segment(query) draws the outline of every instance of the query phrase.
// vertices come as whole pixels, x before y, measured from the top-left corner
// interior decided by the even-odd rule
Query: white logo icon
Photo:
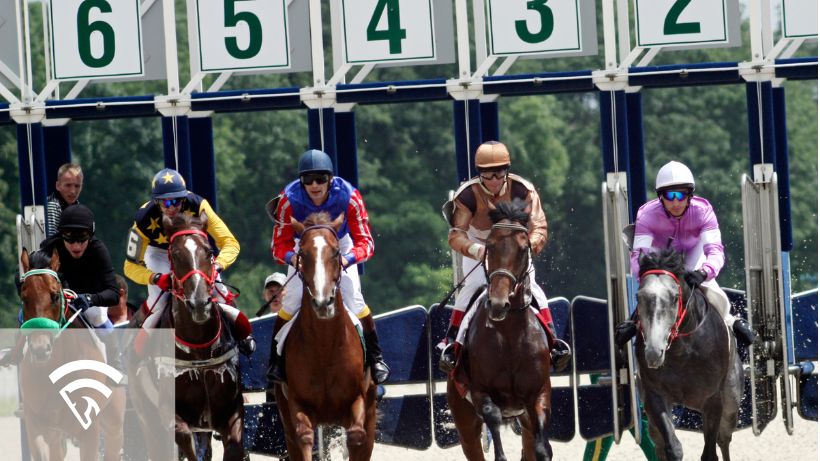
[[[100,406],[95,400],[88,396],[81,396],[86,402],[86,409],[81,416],[76,405],[68,395],[79,389],[88,388],[95,390],[104,396],[107,401],[113,391],[102,382],[88,378],[80,378],[66,384],[59,393],[85,431],[90,427],[93,417],[99,414]],[[62,365],[49,374],[49,378],[53,384],[68,374],[78,371],[95,371],[104,374],[118,384],[123,378],[123,374],[105,363],[93,360],[76,360]]]

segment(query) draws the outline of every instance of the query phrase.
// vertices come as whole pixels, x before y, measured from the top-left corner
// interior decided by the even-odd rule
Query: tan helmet
[[[476,151],[475,158],[475,167],[484,169],[504,166],[508,166],[511,164],[509,152],[503,143],[496,141],[489,141],[480,145]]]

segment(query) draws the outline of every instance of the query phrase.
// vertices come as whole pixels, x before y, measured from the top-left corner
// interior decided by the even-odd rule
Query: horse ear
[[[56,272],[59,268],[60,267],[60,263],[59,254],[56,248],[54,248],[54,249],[51,256],[51,260],[50,267],[52,270]]]
[[[295,219],[296,218],[291,218],[291,224],[297,234],[301,234],[304,230],[304,225],[300,222]]]
[[[344,213],[340,213],[334,220],[330,225],[333,227],[336,232],[338,232],[344,222],[344,217],[345,219]]]
[[[202,212],[201,214],[200,212],[199,218],[202,224],[202,230],[207,232],[208,221],[208,217],[206,213]]]
[[[23,249],[20,257],[20,261],[23,269],[23,272],[28,272],[30,266],[28,249],[24,248]]]

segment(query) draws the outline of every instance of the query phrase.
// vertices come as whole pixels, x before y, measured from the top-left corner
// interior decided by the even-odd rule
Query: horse
[[[184,456],[191,461],[197,460],[193,433],[216,431],[220,434],[223,447],[223,461],[243,460],[245,456],[242,438],[244,415],[236,342],[230,333],[231,329],[212,293],[217,273],[207,233],[207,218],[204,214],[198,217],[182,215],[173,218],[163,217],[163,227],[169,238],[168,254],[171,262],[172,282],[170,307],[163,310],[157,328],[174,328],[175,399],[174,416],[175,442]],[[160,426],[167,426],[169,415],[156,405],[157,384],[144,384],[147,378],[137,379],[138,375],[153,369],[141,363],[139,358],[131,358],[128,363],[131,395],[146,438],[150,438],[149,433]],[[170,459],[161,443],[148,445],[151,459]],[[148,381],[155,382],[162,378],[153,374]]]
[[[23,248],[20,259],[23,271],[20,293],[23,304],[23,329],[25,341],[18,367],[22,415],[26,430],[28,444],[33,461],[51,461],[65,459],[65,436],[77,441],[81,459],[98,459],[100,434],[104,435],[104,461],[119,461],[123,443],[123,424],[126,402],[125,388],[116,386],[122,379],[122,375],[106,364],[104,347],[91,329],[74,316],[67,319],[68,300],[57,272],[61,264],[56,248],[50,256],[42,250],[30,253]],[[80,369],[67,374],[64,370],[72,370],[70,363],[79,360],[98,362],[93,369]],[[82,388],[74,389],[73,384],[91,383],[93,379],[97,391],[84,394]],[[85,406],[80,405],[78,395],[85,400]],[[60,387],[69,377],[72,381]],[[99,392],[106,398],[100,400]]]
[[[369,369],[365,369],[363,344],[360,335],[346,311],[339,288],[342,274],[342,264],[337,232],[343,223],[342,214],[332,222],[327,213],[310,214],[303,223],[293,220],[294,229],[301,235],[297,267],[303,283],[301,309],[294,319],[285,343],[285,368],[288,384],[276,383],[274,390],[277,404],[285,431],[285,439],[290,459],[294,461],[310,461],[314,438],[314,428],[320,425],[339,425],[346,429],[349,459],[353,461],[370,460],[375,438],[376,410],[376,386]]]
[[[463,452],[468,460],[484,460],[481,438],[482,422],[486,424],[492,436],[496,461],[507,459],[504,454],[499,430],[502,423],[517,417],[521,425],[523,441],[522,460],[551,460],[553,451],[546,436],[551,414],[550,356],[547,337],[530,305],[529,271],[531,266],[531,256],[528,233],[529,207],[522,200],[499,202],[491,213],[493,224],[487,239],[484,264],[489,284],[487,291],[478,298],[475,315],[466,336],[465,348],[456,367],[448,376],[447,399],[458,433]]]
[[[742,397],[743,373],[734,338],[718,311],[710,306],[700,290],[690,288],[684,281],[685,272],[682,255],[671,248],[643,255],[640,260],[640,287],[637,294],[637,306],[640,329],[636,350],[639,368],[639,382],[649,423],[650,435],[656,446],[656,454],[660,460],[681,460],[683,456],[681,444],[675,435],[672,417],[672,404],[679,404],[702,413],[705,445],[701,456],[701,460],[717,460],[716,444],[720,446],[723,461],[730,461],[729,446],[733,432],[737,425],[739,405]]]

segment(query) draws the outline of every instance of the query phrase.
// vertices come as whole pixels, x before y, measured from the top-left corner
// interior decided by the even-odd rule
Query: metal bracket
[[[35,102],[26,104],[18,103],[12,104],[10,107],[10,116],[17,124],[41,123],[45,118],[45,104],[42,102]]]
[[[335,86],[324,86],[320,87],[306,87],[300,89],[300,101],[310,109],[326,109],[335,108],[336,104],[336,99]]]
[[[762,61],[758,61],[754,62],[743,62],[739,64],[739,74],[746,82],[763,82],[772,81],[775,76],[775,70],[773,66],[769,65]]]
[[[446,87],[449,95],[455,100],[473,100],[478,98],[483,95],[483,82],[479,79],[450,79],[446,81]]]
[[[154,99],[155,103],[155,107],[162,115],[167,117],[184,116],[189,115],[191,108],[190,96],[179,94],[174,95],[170,95],[156,96]]]
[[[600,91],[616,91],[625,90],[628,86],[628,73],[620,68],[616,70],[603,70],[593,71],[592,76],[593,82]]]

